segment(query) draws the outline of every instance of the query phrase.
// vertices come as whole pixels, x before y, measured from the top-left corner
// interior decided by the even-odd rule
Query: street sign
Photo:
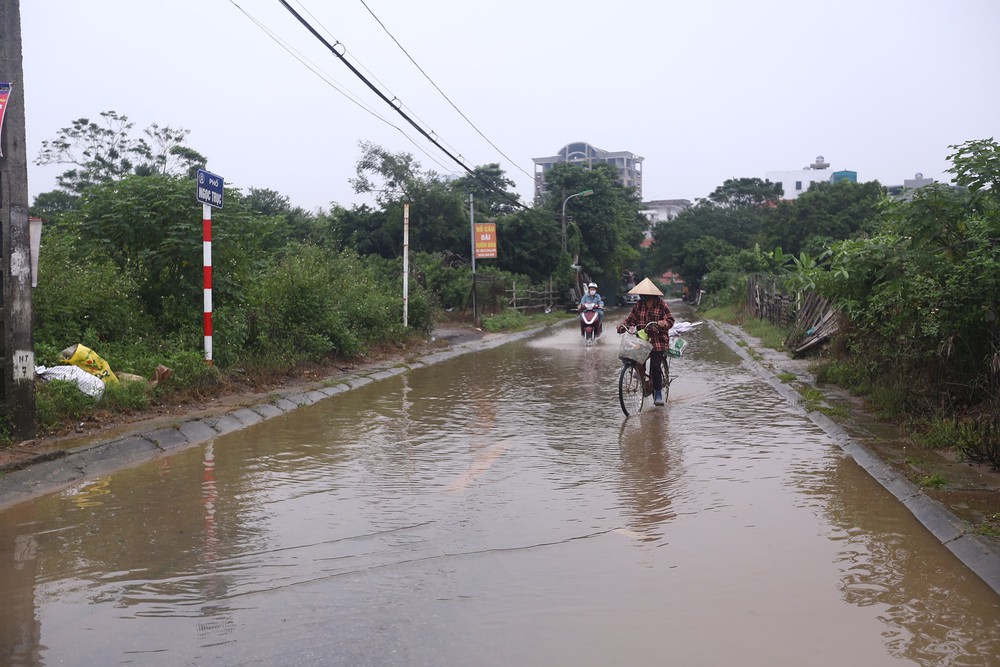
[[[492,258],[497,258],[497,248],[496,223],[474,223],[475,258],[479,259]]]
[[[199,202],[214,207],[219,208],[223,208],[224,179],[220,176],[204,170],[200,168],[197,173],[197,193],[196,197]]]

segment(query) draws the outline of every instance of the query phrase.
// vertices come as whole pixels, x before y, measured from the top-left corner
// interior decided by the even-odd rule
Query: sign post
[[[223,208],[224,178],[200,168],[197,173],[197,190],[196,199],[203,204],[203,274],[204,296],[204,335],[205,359],[208,364],[213,364],[212,335],[212,271],[211,248],[211,208]]]

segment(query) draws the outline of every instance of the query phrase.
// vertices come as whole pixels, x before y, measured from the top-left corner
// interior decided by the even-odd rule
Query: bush
[[[959,438],[957,445],[958,451],[968,460],[975,463],[988,464],[995,470],[1000,471],[1000,418],[994,416],[989,419],[983,419],[955,422]]]
[[[36,345],[46,352],[39,356],[53,362],[52,350],[58,351],[75,343],[82,342],[93,348],[106,341],[132,340],[146,336],[152,328],[152,320],[145,314],[135,281],[99,251],[81,245],[75,238],[71,227],[52,226],[44,229],[44,238],[40,248],[38,286],[33,293],[36,320],[34,333]]]
[[[41,432],[50,431],[69,422],[80,421],[93,412],[98,402],[93,398],[82,392],[74,382],[59,380],[53,380],[39,385],[36,391],[36,420]]]

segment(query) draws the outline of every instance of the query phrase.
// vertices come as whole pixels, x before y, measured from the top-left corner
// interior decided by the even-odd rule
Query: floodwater
[[[685,357],[673,363],[669,404],[625,420],[617,403],[616,336],[584,350],[572,325],[528,339],[381,380],[191,449],[0,511],[0,665],[506,665],[813,665],[1000,665],[1000,597],[968,570],[798,410],[788,405],[703,326],[689,334]]]

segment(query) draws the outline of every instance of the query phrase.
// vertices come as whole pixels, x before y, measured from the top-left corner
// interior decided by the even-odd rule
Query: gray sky
[[[532,198],[533,158],[552,155],[568,142],[585,141],[609,151],[628,150],[644,158],[644,199],[701,198],[727,179],[801,168],[823,154],[833,169],[857,170],[859,180],[897,184],[919,172],[947,183],[949,144],[1000,136],[1000,89],[996,67],[1000,60],[1000,3],[995,0],[845,0],[837,3],[806,0],[631,0],[508,0],[502,3],[461,0],[288,0],[331,40],[345,45],[348,59],[388,96],[400,99],[406,113],[470,166],[499,162],[526,203]],[[107,109],[129,116],[137,133],[152,123],[190,129],[187,144],[209,158],[208,168],[232,186],[272,188],[308,210],[366,202],[349,185],[363,140],[413,154],[425,169],[458,176],[466,172],[422,137],[311,36],[277,0],[21,0],[30,195],[51,190],[64,167],[34,166],[41,144],[80,116],[96,120]],[[247,13],[310,61],[322,79],[281,48]],[[475,127],[461,116],[393,41],[393,37]],[[344,91],[387,122],[377,118],[337,90]]]

